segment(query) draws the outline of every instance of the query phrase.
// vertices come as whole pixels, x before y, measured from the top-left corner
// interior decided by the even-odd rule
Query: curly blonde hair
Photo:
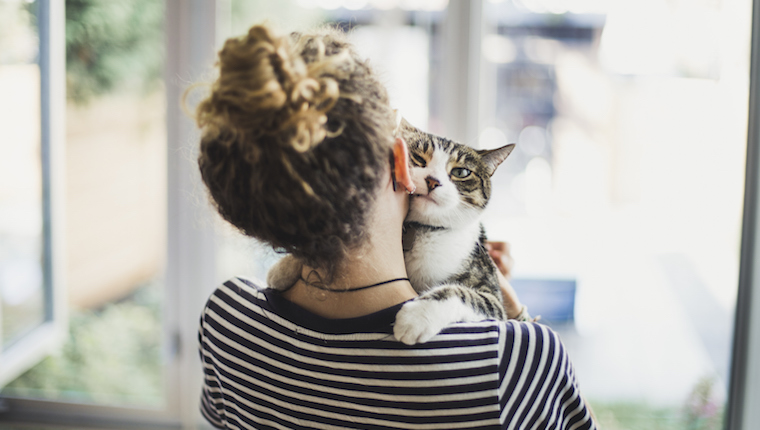
[[[388,160],[395,123],[386,92],[367,63],[358,56],[341,31],[325,27],[309,34],[292,33],[289,37],[278,37],[266,25],[256,25],[245,36],[227,40],[218,57],[219,77],[212,85],[210,95],[197,106],[196,119],[202,133],[198,163],[202,178],[220,214],[245,234],[254,237],[292,254],[310,265],[332,271],[350,249],[364,240],[367,215]]]

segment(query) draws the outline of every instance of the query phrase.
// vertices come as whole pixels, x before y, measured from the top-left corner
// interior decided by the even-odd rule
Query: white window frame
[[[201,417],[199,410],[202,370],[197,347],[197,330],[200,313],[215,284],[215,243],[212,211],[203,192],[195,159],[197,152],[198,136],[195,125],[181,108],[180,101],[185,90],[190,84],[208,77],[217,49],[217,16],[226,4],[226,0],[165,0],[167,135],[167,262],[163,303],[164,363],[166,406],[161,410],[70,403],[57,401],[14,398],[0,398],[0,422],[54,424],[56,428],[185,429],[210,428]],[[51,170],[55,208],[51,218],[54,222],[55,237],[53,253],[57,279],[61,278],[63,249],[59,235],[64,221],[59,207],[62,199],[63,154],[65,126],[62,116],[65,111],[65,21],[64,0],[38,0],[51,26],[44,37],[52,41],[49,79],[51,96],[46,109],[54,115],[42,115],[50,121],[48,134],[54,147],[55,168]],[[57,282],[54,288],[60,303],[65,304],[65,292]],[[64,316],[65,308],[56,306],[56,315]],[[39,358],[52,351],[49,347],[38,352]],[[66,332],[60,327],[57,332],[60,342]]]
[[[64,171],[63,167],[65,128],[65,89],[64,18],[62,1],[40,0],[38,17],[39,39],[39,62],[41,91],[40,106],[41,116],[40,120],[43,187],[43,273],[45,297],[44,322],[4,350],[0,344],[0,387],[18,376],[60,346],[65,337],[67,317],[66,310],[66,292],[62,274],[64,253],[62,195],[64,187]]]
[[[218,46],[217,29],[219,14],[226,2],[222,0],[166,0],[167,59],[166,64],[168,163],[168,227],[165,311],[167,334],[178,341],[174,343],[174,371],[168,386],[177,390],[171,401],[170,408],[175,411],[183,428],[195,428],[200,423],[205,423],[198,409],[202,383],[202,370],[197,343],[200,314],[216,284],[216,245],[213,213],[201,182],[197,161],[199,134],[195,124],[181,108],[180,101],[189,84],[209,79]]]
[[[449,89],[441,94],[443,121],[446,127],[445,134],[451,139],[463,142],[477,142],[483,110],[481,100],[481,73],[483,61],[480,47],[484,31],[483,0],[469,0],[465,1],[449,1],[442,30],[445,41],[443,87]]]
[[[748,430],[756,428],[760,420],[760,359],[760,172],[760,0],[753,0],[750,75],[750,81],[745,189],[739,284],[735,314],[734,335],[730,383],[725,426],[726,430]]]

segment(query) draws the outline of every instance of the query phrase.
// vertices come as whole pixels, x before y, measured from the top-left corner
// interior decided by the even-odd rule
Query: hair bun
[[[311,267],[324,269],[329,276],[354,248],[368,240],[367,227],[378,189],[388,169],[388,154],[392,144],[393,118],[386,91],[366,61],[359,57],[340,28],[324,27],[283,38],[275,36],[267,27],[259,25],[240,38],[228,40],[219,54],[219,75],[206,99],[199,104],[196,119],[202,128],[198,164],[202,179],[220,215],[245,234],[291,254]]]
[[[267,135],[275,137],[277,141],[300,152],[306,151],[324,140],[328,133],[326,128],[327,118],[326,112],[332,108],[339,96],[338,83],[327,73],[329,68],[307,64],[298,52],[293,49],[288,38],[275,36],[269,28],[258,25],[251,28],[246,36],[227,40],[219,54],[219,77],[212,87],[211,95],[198,106],[197,115],[198,125],[208,133],[217,134],[223,131],[235,135],[241,133],[253,137]]]

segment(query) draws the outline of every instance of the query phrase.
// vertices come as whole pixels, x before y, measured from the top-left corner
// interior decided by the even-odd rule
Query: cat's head
[[[467,225],[478,220],[491,195],[491,177],[499,165],[504,161],[514,148],[514,143],[494,150],[476,150],[459,143],[421,131],[402,119],[396,134],[405,140],[410,150],[411,174],[417,189],[412,196],[407,220],[435,226],[451,228]]]

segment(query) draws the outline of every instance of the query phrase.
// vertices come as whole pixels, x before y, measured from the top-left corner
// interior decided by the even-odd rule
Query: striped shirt
[[[558,337],[548,328],[539,324],[497,321],[453,324],[426,343],[410,346],[394,340],[392,325],[401,304],[364,317],[348,319],[326,319],[310,313],[269,290],[241,278],[233,278],[222,285],[212,294],[202,315],[199,333],[200,351],[205,373],[200,410],[213,426],[225,429],[321,429],[329,428],[374,429],[594,429],[594,422],[578,390],[572,366]]]

